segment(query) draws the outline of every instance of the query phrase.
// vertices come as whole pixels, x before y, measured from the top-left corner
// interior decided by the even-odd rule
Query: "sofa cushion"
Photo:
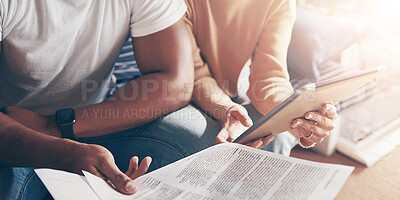
[[[288,51],[288,67],[292,79],[307,79],[310,81],[314,81],[319,80],[320,74],[318,67],[325,62],[331,60],[340,56],[341,52],[355,42],[359,41],[367,30],[368,24],[342,17],[325,15],[317,12],[298,8],[297,11],[297,19],[294,26],[291,42]]]

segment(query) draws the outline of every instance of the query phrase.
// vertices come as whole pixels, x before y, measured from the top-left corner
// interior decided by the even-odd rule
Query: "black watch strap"
[[[73,128],[73,124],[68,125],[60,126],[61,134],[62,134],[62,138],[72,139],[72,140],[76,139],[75,136]]]
[[[56,115],[56,118],[57,124],[60,129],[62,136],[62,138],[72,139],[72,140],[76,139],[75,136],[73,127],[75,123],[75,114],[73,109],[71,108],[65,108],[67,109],[62,109],[57,111],[55,117]]]

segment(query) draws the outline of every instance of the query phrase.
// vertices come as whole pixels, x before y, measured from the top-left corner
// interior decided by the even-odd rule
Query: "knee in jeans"
[[[292,136],[289,132],[285,132],[275,136],[275,138],[270,144],[263,148],[265,150],[272,152],[281,154],[287,156],[289,156],[292,149],[297,143],[297,141],[294,136]]]
[[[32,168],[15,168],[8,167],[4,168],[0,168],[0,189],[1,199],[34,199],[32,200],[39,199],[45,199],[50,196],[47,190],[43,184],[34,172]]]
[[[152,125],[152,129],[157,129],[162,132],[178,139],[195,140],[201,137],[205,132],[207,128],[208,124],[206,119],[202,114],[201,116],[195,115],[191,117],[172,116],[170,115],[166,116],[155,121]],[[154,131],[156,130],[151,130]]]

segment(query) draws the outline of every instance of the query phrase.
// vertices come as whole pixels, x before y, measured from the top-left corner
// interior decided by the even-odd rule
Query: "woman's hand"
[[[317,112],[311,111],[306,113],[304,116],[305,119],[297,119],[293,121],[292,126],[293,129],[290,131],[295,137],[300,139],[299,143],[300,142],[303,147],[312,147],[316,143],[322,142],[325,138],[329,136],[330,131],[334,129],[333,121],[337,118],[337,111],[335,106],[331,104],[325,104],[321,112]]]
[[[227,110],[227,116],[225,121],[221,130],[218,134],[216,138],[216,144],[223,143],[232,142],[252,125],[253,123],[251,119],[248,115],[247,110],[242,106],[238,104],[235,104]],[[275,137],[271,135],[267,137],[247,144],[245,145],[256,148],[261,148],[269,144]]]
[[[98,145],[84,144],[71,141],[67,141],[64,150],[63,156],[64,161],[61,162],[61,169],[79,174],[82,174],[82,170],[87,171],[97,176],[102,178],[110,183],[120,192],[124,194],[132,194],[138,191],[137,185],[133,181],[134,179],[145,174],[150,166],[151,161],[151,157],[145,157],[139,167],[139,159],[135,156],[131,158],[128,171],[125,174],[121,172],[115,163],[113,155],[105,148]]]

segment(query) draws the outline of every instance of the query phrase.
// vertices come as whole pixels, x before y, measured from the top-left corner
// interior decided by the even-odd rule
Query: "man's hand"
[[[227,110],[227,117],[220,132],[218,134],[216,138],[216,144],[223,143],[232,142],[252,125],[253,123],[251,119],[248,115],[247,110],[242,106],[238,104],[235,104]],[[269,136],[252,142],[245,145],[259,149],[269,144],[275,137],[271,135]]]
[[[52,165],[56,168],[80,174],[82,174],[82,170],[87,171],[106,180],[114,186],[119,192],[126,194],[134,194],[137,190],[137,186],[132,180],[146,173],[151,162],[151,157],[146,157],[139,166],[139,161],[136,156],[131,159],[129,168],[125,175],[118,168],[115,163],[113,155],[104,147],[97,145],[85,144],[65,139],[60,139],[61,143],[57,146],[62,147],[62,151],[55,156],[59,160],[58,164]],[[59,131],[54,121],[54,126],[49,126],[49,117],[39,115],[36,113],[25,109],[14,107],[7,107],[1,110],[1,111],[9,117],[22,124],[34,130],[51,135]]]
[[[67,144],[64,151],[66,156],[65,159],[66,163],[63,164],[65,170],[80,174],[82,174],[82,170],[87,171],[97,176],[102,178],[110,183],[120,192],[124,194],[133,194],[138,190],[137,185],[132,181],[140,176],[144,175],[147,171],[151,163],[151,157],[145,157],[139,167],[139,159],[135,156],[131,159],[128,171],[124,174],[118,168],[115,163],[113,155],[104,147],[97,145],[84,144],[75,142],[67,142]]]
[[[135,156],[131,158],[128,170],[125,174],[133,180],[145,174],[147,171],[152,161],[152,159],[151,157],[147,157],[143,159],[140,165],[139,164],[139,158],[136,156]]]
[[[39,132],[47,134],[53,136],[57,137],[61,137],[61,133],[56,123],[55,117],[53,116],[48,116],[40,115],[36,113],[29,110],[12,106],[10,106],[2,109],[1,111],[9,117],[27,127]]]
[[[290,131],[293,135],[298,137],[303,146],[307,147],[311,147],[313,144],[322,142],[325,138],[329,136],[329,132],[334,129],[333,121],[337,118],[337,111],[335,106],[331,104],[325,104],[321,112],[315,112],[311,111],[306,113],[304,116],[305,119],[297,119],[293,121],[292,126],[293,129]]]

